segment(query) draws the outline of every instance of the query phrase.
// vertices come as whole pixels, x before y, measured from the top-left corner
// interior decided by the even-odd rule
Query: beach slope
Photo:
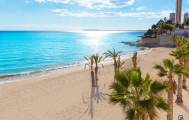
[[[90,88],[90,71],[86,71],[82,68],[78,69],[66,70],[60,70],[48,73],[38,76],[25,78],[26,80],[19,81],[0,85],[0,120],[90,120],[91,118],[90,100],[89,98],[91,89]],[[149,53],[145,54],[139,55],[139,66],[141,67],[143,74],[148,73],[152,74],[153,78],[157,78],[157,71],[153,69],[153,65],[156,64],[161,63],[163,59],[167,58],[172,48],[153,48]],[[114,106],[109,103],[108,96],[104,95],[102,99],[98,104],[94,101],[94,105],[93,109],[94,115],[94,120],[123,120],[124,114],[120,106],[118,105]],[[102,69],[101,67],[99,77],[100,91],[103,93],[109,93],[109,86],[113,80],[113,65],[107,65]],[[189,102],[187,98],[189,98],[189,92],[185,90],[183,94],[184,98],[184,104],[181,106],[174,104],[174,120],[177,120],[177,117],[180,112],[183,112],[186,120],[189,120]],[[166,120],[166,112],[159,112],[159,120]],[[131,66],[131,60],[127,60],[126,66]]]

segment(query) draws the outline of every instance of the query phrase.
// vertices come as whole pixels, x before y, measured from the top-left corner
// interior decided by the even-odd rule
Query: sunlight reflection
[[[98,47],[103,44],[103,38],[109,33],[107,33],[103,31],[88,31],[83,33],[85,34],[87,38],[85,42],[86,42],[86,44],[92,47]]]

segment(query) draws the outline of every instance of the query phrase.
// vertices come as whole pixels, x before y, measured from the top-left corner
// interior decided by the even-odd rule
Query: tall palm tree
[[[89,104],[90,110],[91,118],[93,118],[94,106],[93,102],[95,98],[96,99],[98,103],[100,99],[99,87],[98,82],[98,77],[99,63],[101,62],[102,58],[102,56],[97,55],[99,54],[93,54],[95,55],[91,55],[90,57],[83,57],[86,59],[87,63],[85,65],[85,69],[87,65],[88,66],[90,67],[91,75],[91,86],[90,101],[90,106]]]
[[[189,55],[189,40],[184,38],[185,37],[175,36],[173,39],[177,47],[177,49],[182,49],[182,51],[185,55],[184,56],[183,65],[185,70],[189,69],[188,64],[187,66]],[[183,77],[182,84],[183,82],[182,87],[185,89],[187,89],[186,81],[186,77],[187,77],[188,72],[186,72],[187,74],[184,74]]]
[[[137,59],[138,54],[139,53],[135,52],[132,57],[132,59],[133,67],[136,68],[137,66],[137,61],[138,57]]]
[[[95,80],[94,69],[94,55],[89,56],[91,57],[84,57],[87,62],[85,65],[85,70],[87,65],[88,66],[90,67],[91,75],[91,88],[90,97],[90,101],[89,108],[90,106],[89,110],[90,109],[91,118],[93,118],[93,113],[94,115],[93,111],[94,113],[93,109],[94,110],[93,100],[95,97],[96,84]]]
[[[178,74],[178,83],[177,96],[176,103],[178,104],[182,104],[183,102],[182,96],[182,92],[183,80],[182,79],[185,74],[184,69],[184,59],[186,55],[185,56],[185,51],[183,49],[179,48],[178,48],[174,51],[171,52],[173,53],[169,54],[173,56],[179,61],[179,65],[183,68],[180,70],[179,70],[177,74]]]
[[[176,83],[174,79],[174,74],[176,74],[180,73],[181,67],[180,65],[176,64],[175,64],[174,60],[169,59],[165,59],[164,61],[163,59],[163,64],[161,65],[155,65],[154,68],[158,70],[158,75],[161,77],[167,77],[168,79],[168,80],[164,82],[167,84],[168,88],[167,93],[168,91],[168,103],[170,108],[169,109],[167,113],[167,120],[173,120],[173,95],[175,94],[176,90]]]
[[[126,61],[121,61],[121,56],[119,54],[117,62],[117,68],[118,72],[122,69]]]
[[[188,65],[189,61],[189,55],[187,55],[184,59],[184,66],[185,74],[183,76],[183,82],[182,87],[183,89],[187,89],[187,80],[186,80],[189,76],[189,65],[188,67],[189,63]]]
[[[183,88],[186,89],[187,89],[187,85],[186,82],[187,82],[186,78],[189,77],[189,65],[188,67],[189,63],[189,40],[185,40],[185,43],[182,47],[182,48],[184,52],[185,57],[184,58],[184,66],[185,74],[183,76]]]
[[[104,53],[105,57],[105,58],[109,57],[113,59],[114,65],[114,73],[118,72],[119,71],[118,66],[118,60],[122,52],[120,51],[116,51],[114,48],[113,51],[108,50],[108,51]]]
[[[96,92],[97,102],[98,102],[100,98],[99,87],[98,81],[99,81],[98,75],[99,71],[99,64],[100,64],[102,60],[102,56],[98,55],[100,54],[97,54],[93,55],[95,66],[95,74],[96,88]]]
[[[132,68],[131,70],[124,71],[116,73],[115,77],[116,81],[110,87],[111,91],[110,99],[111,103],[116,104],[120,104],[125,112],[126,112],[126,119],[129,120],[146,120],[150,119],[151,120],[155,119],[155,118],[157,114],[157,109],[167,110],[168,109],[168,105],[164,99],[161,94],[166,88],[166,86],[162,83],[158,81],[154,80],[153,81],[148,73],[145,78],[142,78],[140,69],[136,68]]]
[[[89,56],[91,57],[84,57],[87,62],[85,65],[85,69],[87,65],[88,66],[90,67],[91,75],[91,83],[92,87],[96,87],[95,79],[94,70],[94,55]]]

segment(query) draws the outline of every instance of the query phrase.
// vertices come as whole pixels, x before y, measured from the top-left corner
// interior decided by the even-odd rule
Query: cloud
[[[65,17],[65,16],[78,17],[126,17],[141,18],[139,19],[146,18],[162,18],[167,17],[170,15],[168,14],[174,11],[170,10],[169,10],[157,12],[94,12],[96,13],[92,12],[83,11],[81,12],[73,12],[66,9],[56,9],[51,11],[57,15]]]
[[[144,8],[146,7],[142,6],[135,9],[138,11],[140,11],[146,9]]]
[[[50,2],[55,3],[70,4],[74,4],[78,5],[82,7],[85,7],[90,9],[94,9],[109,8],[121,8],[129,6],[134,4],[135,0],[34,0],[35,2],[42,3]]]

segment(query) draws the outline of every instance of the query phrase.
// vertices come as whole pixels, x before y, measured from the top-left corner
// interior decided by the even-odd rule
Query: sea
[[[135,45],[136,43],[144,33],[146,31],[77,31],[73,32],[53,31],[0,31],[0,76],[13,75],[25,74],[59,68],[65,68],[83,64],[85,60],[83,56],[89,56],[96,53],[101,55],[108,50],[112,50],[121,51],[123,55],[131,54],[135,52],[144,49]]]

